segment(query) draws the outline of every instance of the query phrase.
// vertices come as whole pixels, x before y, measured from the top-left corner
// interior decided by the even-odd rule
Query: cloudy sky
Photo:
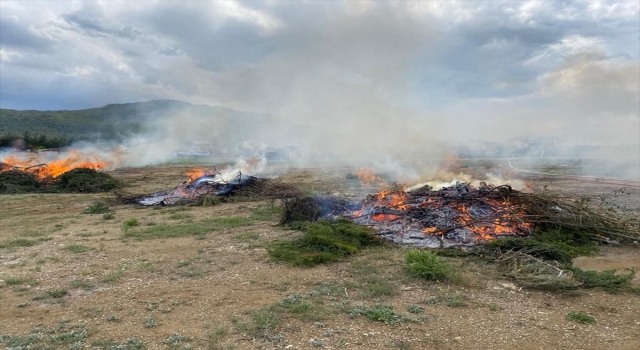
[[[640,142],[640,5],[638,1],[420,1],[416,2],[350,1],[217,1],[4,1],[0,2],[0,107],[16,109],[76,109],[155,99],[170,99],[270,113],[302,124],[356,131],[372,123],[372,137],[383,137],[386,130],[396,130],[412,139],[429,135],[461,139],[505,139],[518,135],[553,136],[581,143],[626,145]]]

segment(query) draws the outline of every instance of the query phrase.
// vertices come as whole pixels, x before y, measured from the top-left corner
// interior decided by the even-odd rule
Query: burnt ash
[[[237,190],[259,180],[256,177],[245,175],[238,171],[237,176],[230,180],[226,180],[219,174],[209,174],[199,177],[195,180],[186,182],[172,190],[157,192],[145,197],[137,198],[136,202],[145,206],[162,205],[174,205],[184,203],[192,202],[205,195],[226,196],[230,196]]]

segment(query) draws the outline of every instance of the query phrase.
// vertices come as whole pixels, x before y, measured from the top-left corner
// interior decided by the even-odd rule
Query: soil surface
[[[391,245],[365,251],[343,262],[306,269],[271,262],[265,248],[270,241],[296,238],[301,232],[279,228],[270,201],[228,202],[206,207],[147,207],[117,203],[113,194],[49,194],[0,195],[0,344],[8,348],[97,349],[259,349],[640,349],[640,295],[631,293],[611,294],[596,288],[573,293],[526,290],[505,278],[495,264],[481,258],[442,258],[461,275],[456,281],[447,283],[418,280],[407,275],[402,266],[408,248]],[[354,198],[372,190],[344,178],[352,169],[317,169],[283,172],[282,179],[311,193],[334,194]],[[126,192],[144,194],[172,188],[184,182],[187,165],[121,169],[111,174],[127,185]],[[640,248],[605,246],[599,256],[578,258],[574,264],[583,269],[603,270],[640,268]],[[600,184],[574,183],[568,180],[536,183],[554,190],[582,191],[591,194],[616,190]],[[386,323],[372,320],[364,310],[392,310],[397,316]],[[586,313],[594,318],[596,323],[584,324],[566,319],[570,312]],[[82,213],[98,201],[110,206],[109,213],[87,214]],[[640,192],[636,189],[626,196],[625,204],[640,203]],[[640,286],[638,275],[632,284]]]

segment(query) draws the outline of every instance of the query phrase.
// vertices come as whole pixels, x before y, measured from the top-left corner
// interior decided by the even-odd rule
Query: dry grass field
[[[214,206],[144,207],[116,203],[112,194],[48,194],[0,195],[0,345],[14,349],[463,349],[640,349],[640,295],[629,292],[612,294],[598,288],[566,293],[522,289],[504,277],[496,264],[476,257],[442,257],[458,277],[449,282],[426,281],[409,276],[402,266],[408,248],[390,245],[368,249],[342,262],[305,269],[271,262],[265,248],[271,241],[297,238],[301,233],[277,226],[278,218],[270,201],[220,203]],[[145,193],[171,188],[183,182],[186,166],[167,166],[117,170],[111,174],[126,185],[127,192]],[[281,179],[312,193],[341,193],[356,196],[344,187],[346,169],[331,170],[310,169],[285,173]],[[602,247],[599,256],[576,259],[576,265],[595,270],[640,267],[640,250],[636,247]],[[112,211],[98,214],[82,213],[97,202],[104,202]],[[640,286],[637,275],[631,284]]]

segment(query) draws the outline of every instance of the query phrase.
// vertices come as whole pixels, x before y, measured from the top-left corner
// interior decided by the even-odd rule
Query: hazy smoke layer
[[[403,182],[464,179],[471,175],[442,170],[442,159],[451,153],[463,157],[607,158],[606,172],[592,166],[582,171],[636,179],[640,177],[640,64],[638,58],[638,2],[601,3],[552,1],[543,2],[365,1],[323,2],[161,2],[151,9],[142,3],[124,6],[113,2],[88,2],[77,6],[65,5],[57,19],[23,30],[50,52],[58,52],[56,42],[94,43],[86,49],[68,45],[53,62],[71,61],[77,64],[54,76],[81,77],[83,83],[108,81],[110,97],[128,101],[169,98],[232,109],[176,105],[148,116],[140,133],[124,143],[119,162],[121,166],[156,164],[173,158],[176,150],[199,148],[194,142],[234,159],[271,154],[277,149],[288,154],[292,165],[325,164],[367,167]],[[16,44],[4,42],[1,63],[12,67],[33,66],[39,62]],[[4,19],[4,28],[16,30],[29,13],[18,5],[6,7],[15,16]],[[77,62],[76,57],[103,57],[104,60]]]

